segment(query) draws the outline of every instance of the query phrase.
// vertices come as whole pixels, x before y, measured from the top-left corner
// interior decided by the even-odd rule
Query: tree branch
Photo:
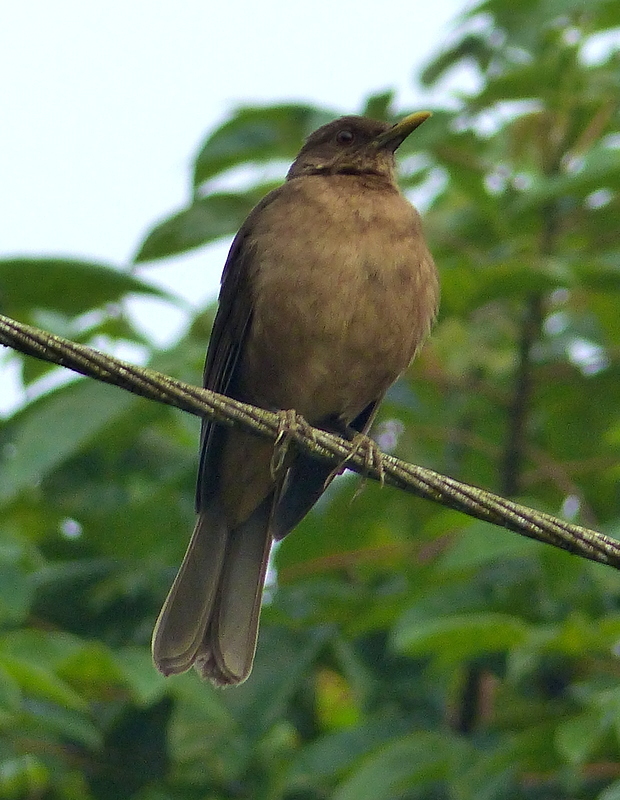
[[[494,524],[594,561],[620,568],[620,543],[598,532],[565,522],[551,515],[528,508],[481,489],[459,482],[432,470],[413,465],[384,454],[370,464],[362,451],[349,441],[311,426],[298,415],[270,412],[176,380],[155,371],[135,366],[92,349],[0,315],[0,343],[31,356],[63,366],[90,377],[119,387],[154,401],[170,405],[200,417],[206,417],[230,426],[237,425],[248,431],[273,440],[280,448],[293,441],[300,450],[339,466],[346,460],[347,467],[356,472]]]
[[[525,310],[519,347],[519,358],[515,381],[514,396],[510,406],[508,419],[509,427],[503,466],[501,492],[509,497],[519,492],[523,457],[525,449],[526,437],[525,427],[530,408],[532,389],[532,350],[540,334],[542,315],[542,298],[538,293],[528,297]]]

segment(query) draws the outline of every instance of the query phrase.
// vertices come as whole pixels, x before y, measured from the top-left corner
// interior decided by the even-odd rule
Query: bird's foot
[[[325,487],[338,475],[344,471],[348,462],[361,453],[364,457],[364,469],[362,473],[363,481],[360,487],[356,492],[355,496],[361,491],[367,477],[370,472],[378,472],[380,485],[383,486],[385,482],[385,471],[383,465],[383,458],[382,453],[375,441],[367,435],[363,433],[355,433],[351,441],[353,446],[343,462],[330,473],[325,483]]]
[[[285,465],[290,444],[294,440],[295,434],[302,433],[310,436],[311,427],[294,409],[278,411],[278,418],[279,416],[278,431],[274,444],[274,450],[270,466],[271,475],[274,481]]]

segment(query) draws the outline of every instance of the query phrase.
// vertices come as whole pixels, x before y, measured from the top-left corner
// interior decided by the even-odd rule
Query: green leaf
[[[598,795],[597,800],[620,800],[620,780],[618,780],[609,785],[602,793]]]
[[[537,61],[526,64],[512,67],[508,72],[499,75],[489,80],[484,89],[476,98],[474,102],[476,108],[484,108],[500,102],[530,100],[539,96],[541,92],[540,71],[540,65]],[[548,90],[549,84],[544,87]]]
[[[390,743],[364,760],[348,779],[341,783],[333,796],[333,800],[389,800],[401,796],[431,781],[446,779],[454,767],[464,757],[467,747],[455,737],[425,731],[421,731]]]
[[[371,720],[367,723],[322,737],[300,751],[293,761],[288,779],[293,786],[313,785],[317,778],[327,778],[352,768],[361,756],[394,738],[395,733],[399,733],[404,726],[398,721]]]
[[[500,653],[518,646],[524,642],[527,636],[528,628],[520,619],[505,614],[493,613],[473,613],[464,615],[455,615],[433,619],[404,622],[399,623],[393,635],[393,645],[396,651],[412,656],[432,655],[444,663],[456,662],[483,654],[492,653]]]
[[[24,797],[43,797],[51,782],[51,776],[50,772],[43,762],[31,754],[27,754],[4,760],[0,763],[0,797],[10,800],[17,800]]]
[[[61,742],[67,741],[80,744],[90,750],[97,750],[102,746],[103,738],[101,732],[96,725],[90,718],[86,709],[79,711],[59,702],[58,704],[50,705],[37,704],[29,713],[29,725],[57,735]]]
[[[377,93],[367,98],[362,114],[371,118],[380,120],[389,121],[391,116],[390,110],[395,97],[394,91],[388,89],[388,91]]]
[[[251,162],[260,163],[276,159],[290,160],[295,157],[304,139],[314,130],[338,115],[312,106],[294,104],[258,108],[252,107],[239,109],[232,118],[218,129],[206,140],[195,161],[194,184],[195,188],[220,173],[232,167]]]
[[[33,587],[24,570],[17,563],[0,563],[0,587],[2,587],[0,594],[0,623],[13,624],[24,621],[29,611],[33,596]]]
[[[114,657],[117,664],[122,673],[125,683],[130,687],[134,699],[137,704],[147,707],[157,701],[163,696],[169,685],[165,678],[154,667],[150,651],[146,649],[132,646],[115,652]]]
[[[295,635],[281,627],[273,626],[262,630],[252,674],[246,683],[239,687],[230,700],[230,706],[242,722],[246,735],[257,737],[262,734],[284,714],[287,703],[301,688],[303,681],[319,651],[330,636],[329,628],[317,628],[306,632],[302,635]]]
[[[537,636],[533,643],[539,642],[546,650],[560,652],[570,656],[577,657],[585,652],[592,653],[607,653],[614,647],[620,637],[620,615],[608,615],[605,619],[596,620],[580,611],[571,611],[561,623],[550,627],[547,631],[541,626],[537,629],[545,634],[539,638]]]
[[[274,185],[270,184],[261,186],[244,193],[217,193],[196,200],[193,204],[160,223],[153,228],[142,243],[135,258],[135,262],[144,262],[182,253],[225,236],[233,236],[237,231],[251,210],[258,202]]]
[[[81,648],[65,659],[58,669],[59,676],[73,687],[79,688],[81,696],[90,701],[104,700],[109,694],[111,688],[122,684],[122,673],[117,664],[113,654],[103,642],[84,643]]]
[[[6,315],[21,318],[31,313],[33,308],[42,308],[73,315],[80,314],[106,303],[117,302],[128,294],[139,294],[171,299],[171,295],[125,272],[106,265],[67,259],[42,258],[38,259],[22,259],[0,260],[0,310]]]
[[[144,335],[136,330],[121,309],[119,316],[107,306],[102,312],[90,312],[89,319],[95,316],[96,322],[85,327],[83,316],[77,319],[55,312],[36,310],[30,315],[32,323],[48,332],[67,338],[75,342],[101,349],[101,339],[134,342],[151,349],[152,344]],[[23,383],[27,386],[53,371],[58,371],[58,365],[41,359],[22,357],[21,372]]]
[[[31,627],[14,630],[5,634],[1,641],[1,651],[14,658],[36,664],[45,664],[54,670],[66,659],[74,655],[82,646],[81,639],[69,633],[58,631],[45,631]]]
[[[486,38],[477,34],[467,34],[453,47],[443,52],[426,66],[420,76],[422,84],[426,86],[431,86],[439,80],[451,69],[457,66],[463,61],[476,63],[482,70],[486,70],[493,52]]]
[[[603,733],[608,726],[604,713],[595,709],[588,709],[582,713],[567,720],[558,725],[555,740],[559,752],[568,762],[575,765],[585,763],[589,757],[595,750]]]
[[[442,570],[476,569],[493,562],[522,557],[532,557],[536,556],[541,545],[533,540],[522,536],[514,535],[508,533],[504,536],[498,534],[496,527],[488,523],[476,520],[465,526],[459,534],[452,545],[441,559],[440,564]]]
[[[519,748],[519,741],[517,737],[501,737],[493,746],[484,748],[477,752],[463,772],[459,775],[455,793],[455,797],[459,800],[501,800],[511,795],[510,790],[513,776],[523,762],[523,748]]]
[[[0,455],[0,469],[2,476],[0,487],[0,501],[7,501],[27,487],[33,486],[61,463],[81,450],[138,401],[131,393],[91,380],[82,380],[55,391],[31,404],[13,417],[4,438],[10,445]]]
[[[576,201],[581,201],[594,191],[604,188],[617,191],[620,187],[620,170],[618,166],[620,155],[618,150],[599,145],[591,150],[576,170],[552,177],[538,177],[526,193],[522,193],[514,203],[514,211],[520,213],[533,210],[541,211],[552,200],[572,197]]]
[[[556,263],[538,264],[534,262],[500,262],[475,268],[463,264],[457,265],[444,270],[442,292],[442,309],[449,314],[466,314],[496,300],[513,297],[524,298],[535,292],[548,292],[559,287],[564,287],[573,283],[573,279],[569,270]]]
[[[18,684],[24,695],[28,695],[40,698],[71,710],[82,712],[87,709],[85,701],[63,681],[41,663],[37,664],[5,654],[0,648],[0,667],[10,675]]]
[[[21,706],[21,692],[19,684],[16,678],[11,675],[10,672],[0,667],[0,720],[6,713],[12,714],[18,711]]]

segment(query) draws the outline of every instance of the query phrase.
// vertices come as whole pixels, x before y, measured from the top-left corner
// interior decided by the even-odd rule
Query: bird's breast
[[[265,211],[251,238],[254,250],[252,278],[254,311],[242,369],[244,396],[257,404],[274,408],[294,408],[314,423],[336,414],[348,422],[382,395],[408,364],[430,328],[437,306],[437,280],[434,265],[423,240],[417,212],[395,188],[378,189],[353,176],[304,177],[290,182],[284,191]]]

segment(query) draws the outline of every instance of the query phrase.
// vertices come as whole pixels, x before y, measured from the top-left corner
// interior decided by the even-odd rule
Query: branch
[[[519,359],[515,383],[514,396],[510,407],[508,420],[509,426],[508,437],[502,473],[502,493],[509,496],[517,494],[519,490],[523,457],[525,448],[525,429],[532,393],[532,350],[540,334],[542,315],[542,298],[538,293],[528,297],[523,320],[521,338],[519,345]]]
[[[151,400],[173,406],[197,416],[211,418],[220,423],[241,428],[277,442],[292,441],[300,449],[319,459],[341,466],[346,459],[347,467],[358,473],[523,535],[568,551],[587,559],[620,568],[620,543],[602,534],[512,502],[492,493],[457,481],[431,470],[410,464],[383,453],[369,465],[366,457],[355,444],[311,426],[299,415],[276,413],[245,404],[214,392],[184,383],[152,370],[138,367],[78,344],[0,315],[0,343],[31,356],[60,365],[100,381],[115,385]]]

